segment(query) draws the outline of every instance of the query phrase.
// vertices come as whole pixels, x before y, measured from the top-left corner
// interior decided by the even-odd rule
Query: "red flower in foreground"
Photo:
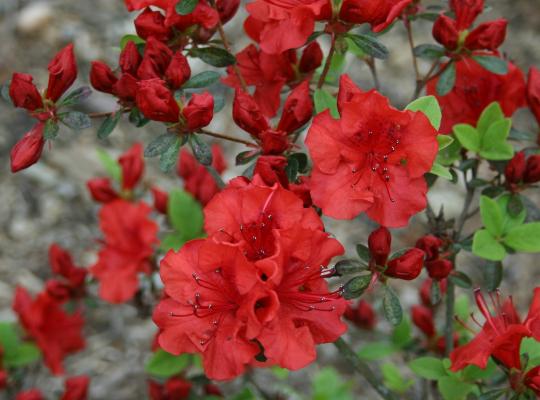
[[[534,295],[527,317],[522,322],[516,311],[510,298],[501,305],[498,298],[493,302],[497,315],[492,315],[484,298],[478,288],[475,292],[476,302],[480,311],[486,319],[480,332],[468,343],[455,349],[449,356],[452,362],[451,371],[458,371],[469,365],[474,365],[485,369],[490,355],[510,369],[521,369],[520,352],[520,345],[523,338],[531,336],[540,341],[540,288],[535,288]]]
[[[342,91],[350,92],[348,78],[342,78],[340,88],[340,120],[333,119],[328,110],[316,116],[305,140],[313,161],[313,168],[310,184],[313,203],[322,208],[323,214],[340,219],[352,219],[364,211],[372,219],[382,225],[390,227],[405,226],[411,216],[426,208],[427,187],[424,176],[431,168],[438,151],[436,138],[437,132],[422,112],[400,111],[392,107],[384,96],[373,90],[362,94],[359,89],[347,99]]]
[[[187,149],[182,149],[179,156],[179,161],[177,165],[177,173],[184,181],[184,186],[185,190],[192,194],[202,205],[206,205],[220,189],[217,185],[215,180],[204,166],[198,162],[192,154]],[[221,147],[215,143],[211,148],[212,152],[212,166],[220,175],[227,167]]]
[[[82,332],[84,322],[80,310],[70,315],[62,309],[62,304],[45,292],[32,299],[29,293],[23,287],[16,287],[13,308],[26,332],[36,343],[42,351],[45,363],[54,375],[64,374],[63,359],[68,355],[84,348],[85,344]]]
[[[522,71],[512,63],[508,63],[509,69],[507,75],[497,75],[485,69],[472,59],[468,58],[456,62],[456,81],[452,90],[446,96],[438,96],[436,89],[438,78],[429,81],[426,88],[427,94],[436,96],[442,109],[444,110],[440,132],[446,134],[451,133],[453,126],[459,123],[465,123],[475,126],[482,111],[493,102],[498,102],[506,116],[511,117],[515,110],[525,105],[525,81]]]
[[[158,227],[156,223],[149,219],[151,208],[143,202],[133,203],[122,200],[116,200],[104,205],[100,211],[99,216],[101,229],[104,235],[103,246],[99,253],[99,258],[96,264],[92,266],[90,271],[100,283],[99,296],[110,303],[121,303],[131,299],[139,288],[138,273],[150,273],[151,269],[149,258],[155,252],[153,247],[157,242],[157,236]]]

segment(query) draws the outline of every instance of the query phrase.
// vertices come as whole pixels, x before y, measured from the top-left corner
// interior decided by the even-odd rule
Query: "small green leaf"
[[[483,278],[486,289],[491,292],[497,289],[500,285],[502,281],[503,275],[503,267],[502,262],[498,261],[486,261],[482,268],[483,274]]]
[[[65,106],[74,105],[88,98],[92,93],[91,87],[86,86],[82,86],[72,91],[66,96],[61,100],[60,105]]]
[[[429,44],[422,44],[415,47],[413,51],[415,56],[419,58],[430,60],[435,60],[440,58],[445,55],[445,49],[439,45]]]
[[[469,306],[469,300],[467,296],[463,294],[457,297],[455,303],[455,314],[459,317],[461,321],[466,322],[469,317],[470,313]]]
[[[111,114],[106,117],[98,129],[97,134],[98,138],[103,140],[109,136],[113,131],[117,125],[122,115],[122,111],[119,110]]]
[[[477,129],[480,134],[483,135],[493,123],[497,122],[506,118],[499,103],[497,102],[492,102],[483,110],[478,120],[477,125]]]
[[[290,155],[289,155],[288,159],[289,159],[293,158],[297,160],[298,164],[298,171],[302,173],[303,173],[307,172],[308,166],[308,158],[306,154],[304,153],[294,153]]]
[[[487,230],[492,236],[497,237],[501,236],[503,232],[503,214],[501,209],[496,201],[486,196],[481,196],[480,201],[480,210],[482,221],[484,225]]]
[[[159,378],[168,378],[178,374],[190,365],[190,354],[184,354],[177,356],[171,354],[159,348],[152,356],[145,366],[146,373]]]
[[[192,134],[190,137],[189,143],[191,147],[193,153],[197,161],[203,165],[208,166],[212,165],[213,157],[212,152],[210,146],[196,134]]]
[[[462,146],[469,150],[476,152],[480,151],[481,138],[479,132],[475,128],[470,125],[466,124],[458,124],[453,126],[453,131],[457,139],[458,139]]]
[[[372,278],[371,274],[365,275],[355,277],[350,280],[344,285],[343,290],[343,297],[348,300],[360,297],[369,286]]]
[[[404,379],[399,368],[395,365],[391,363],[384,363],[381,368],[383,379],[384,384],[391,389],[391,390],[401,394],[405,393],[414,383],[412,379],[406,380]]]
[[[464,273],[460,271],[453,271],[449,276],[449,280],[457,286],[466,289],[470,289],[473,285],[473,283],[469,276]]]
[[[296,182],[297,177],[299,168],[299,163],[297,159],[293,158],[289,158],[288,161],[287,165],[285,168],[286,175],[289,182],[293,183]]]
[[[182,144],[182,139],[177,137],[175,141],[160,155],[159,166],[162,172],[168,172],[175,166],[178,159],[178,155]]]
[[[479,153],[481,156],[489,160],[507,160],[512,158],[514,154],[513,146],[506,142],[511,126],[511,120],[507,118],[490,124],[486,132],[482,137],[481,142],[481,149]]]
[[[59,129],[59,125],[52,119],[48,119],[45,124],[43,134],[44,139],[47,140],[54,140],[58,135]]]
[[[127,34],[122,37],[120,41],[120,46],[121,50],[125,50],[124,49],[128,43],[128,42],[132,41],[136,45],[145,43],[145,40],[136,35],[131,34]]]
[[[474,254],[485,259],[493,261],[500,261],[504,259],[506,255],[506,251],[503,245],[498,242],[487,230],[482,229],[475,232],[473,240],[473,245],[472,250]]]
[[[357,244],[356,247],[356,251],[359,257],[362,261],[369,262],[371,258],[371,254],[369,248],[366,246],[362,244]]]
[[[524,205],[520,195],[517,193],[515,193],[511,195],[507,205],[506,209],[511,217],[516,217],[520,215],[520,214],[524,209]]]
[[[347,34],[346,37],[350,39],[359,48],[368,55],[369,55],[375,58],[384,59],[388,58],[389,53],[387,48],[374,37],[369,35],[361,34]]]
[[[194,197],[185,191],[178,190],[174,190],[169,194],[168,205],[168,215],[171,223],[176,230],[180,232],[186,241],[200,237],[203,232],[203,224],[204,218],[201,205]]]
[[[194,88],[202,88],[207,87],[215,83],[220,79],[221,75],[214,71],[204,71],[190,78],[182,87],[183,89]]]
[[[99,149],[97,151],[98,157],[109,176],[115,180],[115,181],[120,182],[121,180],[121,168],[117,160],[113,159],[106,151]]]
[[[35,344],[31,343],[22,343],[11,349],[11,351],[5,353],[3,360],[4,365],[11,368],[22,367],[26,365],[30,364],[36,361],[41,357],[41,353],[39,348]]]
[[[540,252],[540,222],[534,222],[514,227],[507,232],[504,238],[504,243],[513,249],[520,252]]]
[[[236,59],[234,55],[230,54],[227,50],[221,48],[215,47],[207,47],[203,48],[198,48],[190,50],[190,54],[195,57],[200,58],[204,62],[212,66],[222,68],[236,63]]]
[[[385,316],[390,323],[395,326],[399,325],[403,317],[403,313],[401,305],[399,299],[393,290],[387,285],[383,299],[383,308]]]
[[[312,400],[327,400],[334,399],[353,400],[350,390],[352,383],[344,380],[336,371],[336,370],[330,367],[325,367],[318,371],[313,380],[313,391]]]
[[[257,152],[252,150],[248,150],[240,153],[236,155],[235,161],[235,165],[244,165],[252,161],[260,155],[261,154]]]
[[[198,0],[180,0],[176,5],[175,9],[178,14],[184,16],[192,13],[196,7],[198,3]]]
[[[446,167],[436,162],[437,163],[434,163],[429,173],[439,176],[448,180],[452,180],[454,178],[453,177],[448,167]]]
[[[344,259],[346,260],[341,260],[335,264],[336,274],[339,276],[354,274],[367,270],[368,266],[360,261],[351,259]]]
[[[130,112],[129,115],[128,119],[130,123],[131,123],[137,127],[142,127],[146,125],[149,121],[141,112],[137,107],[133,107]]]
[[[506,75],[508,72],[508,62],[498,57],[492,56],[485,56],[477,55],[471,57],[485,69],[495,74],[500,75]]]
[[[314,96],[314,100],[315,110],[317,114],[322,112],[328,108],[333,118],[339,118],[339,114],[337,106],[337,99],[329,93],[323,89],[316,89]]]
[[[61,119],[63,123],[72,129],[79,131],[88,128],[92,126],[92,122],[90,118],[87,114],[81,112],[75,111],[71,111],[63,115]]]
[[[174,134],[170,133],[165,133],[158,136],[150,142],[147,146],[144,151],[144,157],[151,158],[149,157],[154,157],[158,156],[162,154],[177,141],[178,137]]]
[[[170,250],[179,251],[182,246],[184,245],[186,241],[181,233],[174,232],[176,233],[171,233],[166,235],[160,242],[160,248],[163,252],[167,252]]]
[[[443,365],[442,360],[434,357],[429,357],[421,357],[411,361],[409,364],[410,369],[417,375],[423,378],[431,380],[437,380],[444,377],[448,376],[448,375]]]
[[[430,296],[431,304],[434,305],[438,305],[441,300],[441,292],[439,282],[435,280],[432,280],[430,290]]]
[[[438,380],[438,388],[444,400],[465,400],[467,396],[475,387],[475,385],[458,380],[457,378],[448,376],[449,377],[443,377]]]
[[[439,151],[440,151],[446,148],[451,145],[454,141],[454,139],[452,136],[448,135],[437,135],[437,139],[439,147]]]
[[[418,111],[423,113],[429,120],[434,128],[437,130],[439,129],[441,123],[442,115],[441,109],[437,100],[434,96],[425,96],[417,99],[407,105],[405,109],[412,111]],[[452,139],[447,145],[451,143]]]
[[[394,353],[399,350],[397,347],[393,346],[393,344],[388,342],[373,342],[361,348],[356,354],[362,359],[370,361],[378,360],[386,357]]]
[[[403,348],[407,346],[412,341],[411,326],[410,320],[407,318],[403,318],[400,324],[393,330],[391,339],[393,344],[398,347]]]
[[[446,67],[439,77],[436,87],[437,94],[440,96],[444,96],[450,92],[453,88],[455,84],[456,78],[456,68],[454,63],[450,62]]]

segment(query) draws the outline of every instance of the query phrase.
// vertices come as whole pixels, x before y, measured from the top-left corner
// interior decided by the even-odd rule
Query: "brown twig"
[[[335,52],[336,38],[336,36],[333,32],[331,35],[331,46],[322,72],[317,84],[317,89],[319,89],[323,87],[325,81],[331,65],[331,61]]]
[[[370,71],[373,78],[375,89],[380,92],[380,84],[376,67],[375,59],[372,57],[368,57],[364,59],[364,60]]]
[[[414,53],[414,48],[415,48],[411,22],[409,20],[405,20],[404,22],[407,32],[408,39],[410,47],[413,64],[417,85],[421,82],[422,79],[419,71],[418,64],[416,57]]]
[[[258,146],[254,143],[250,141],[237,138],[233,137],[223,134],[202,129],[198,131],[200,132],[199,133],[203,134],[217,138],[227,140],[233,142],[240,143],[250,147],[257,148]]]

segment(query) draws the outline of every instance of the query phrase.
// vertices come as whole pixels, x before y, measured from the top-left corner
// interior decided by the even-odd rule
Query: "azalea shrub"
[[[515,253],[540,253],[540,211],[537,205],[540,176],[540,71],[533,67],[526,73],[499,49],[506,37],[507,20],[490,20],[483,0],[454,0],[428,5],[419,0],[254,0],[241,5],[239,0],[124,0],[127,11],[134,13],[135,33],[121,39],[117,65],[93,60],[88,77],[79,77],[75,47],[70,43],[51,58],[47,85],[20,71],[1,87],[5,105],[24,109],[35,124],[11,149],[11,171],[18,174],[49,156],[57,137],[96,126],[97,139],[105,149],[122,119],[136,129],[151,123],[162,131],[146,143],[134,142],[116,158],[109,149],[99,150],[104,173],[85,182],[89,195],[99,208],[96,218],[100,234],[92,245],[96,262],[82,266],[61,243],[50,243],[48,280],[37,294],[22,286],[14,287],[12,308],[17,320],[0,322],[0,387],[11,399],[46,399],[47,388],[33,387],[25,378],[30,368],[44,367],[53,375],[63,377],[65,389],[54,398],[80,400],[91,394],[92,376],[72,376],[64,359],[84,349],[89,307],[111,308],[128,302],[138,309],[140,319],[153,319],[156,336],[148,337],[147,392],[138,395],[155,400],[206,399],[358,398],[463,400],[532,399],[540,396],[540,287],[525,286],[528,309],[499,288],[516,262]],[[384,40],[406,31],[416,88],[407,105],[385,96],[376,69],[391,55]],[[465,193],[456,215],[433,207],[430,193],[443,190]],[[81,106],[94,90],[114,98],[116,107],[106,112],[89,112]],[[149,164],[181,179],[167,189],[144,177]],[[226,36],[226,24],[241,24],[249,43],[241,50]],[[416,44],[413,26],[431,26],[433,41]],[[291,373],[317,362],[319,345],[324,345],[317,364],[298,387]],[[373,85],[359,84],[352,79],[360,65],[373,76]],[[236,127],[227,133],[213,117],[228,113]],[[512,118],[516,110],[528,108],[537,125]],[[343,242],[337,233],[354,222]],[[74,85],[78,78],[91,86]]]

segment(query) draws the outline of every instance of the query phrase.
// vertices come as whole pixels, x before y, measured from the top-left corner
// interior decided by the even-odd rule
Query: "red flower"
[[[159,189],[158,187],[152,185],[151,190],[153,195],[154,201],[154,208],[159,212],[165,215],[167,215],[168,209],[168,193]]]
[[[158,383],[154,381],[149,381],[149,395],[151,400],[183,400],[188,399],[191,391],[192,386],[193,386],[191,382],[180,377],[171,377],[163,384]]]
[[[423,281],[419,290],[419,296],[422,304],[428,307],[433,307],[431,299],[431,288],[433,284],[439,285],[439,289],[441,294],[445,295],[447,288],[447,280],[445,279],[438,281],[434,281],[430,278],[428,278]]]
[[[182,109],[182,113],[187,122],[187,126],[190,131],[193,131],[206,126],[210,123],[213,117],[214,99],[210,93],[206,92],[200,94],[194,93],[186,106]]]
[[[73,51],[73,44],[69,44],[57,54],[51,61],[48,66],[49,74],[49,79],[48,86],[45,97],[55,102],[59,99],[74,82],[77,76],[77,68]]]
[[[76,376],[68,378],[64,383],[64,392],[60,400],[86,400],[87,398],[88,387],[90,380],[88,376]]]
[[[70,314],[66,313],[62,308],[61,304],[45,292],[32,299],[29,293],[23,287],[16,287],[13,308],[26,332],[36,343],[43,353],[45,363],[54,375],[63,374],[64,370],[62,364],[64,357],[85,347],[82,331],[84,322],[80,311]]]
[[[505,75],[498,75],[486,70],[472,59],[468,58],[456,62],[456,81],[452,90],[446,96],[439,96],[436,91],[437,79],[429,80],[427,87],[427,94],[436,96],[441,107],[444,111],[440,132],[446,134],[451,133],[453,126],[459,123],[466,123],[475,126],[482,111],[493,102],[498,102],[506,116],[511,117],[515,110],[525,105],[525,82],[523,72],[513,64],[509,62],[509,72]]]
[[[437,153],[436,131],[422,112],[400,111],[390,106],[387,99],[377,92],[373,91],[353,95],[350,101],[340,102],[340,120],[333,119],[328,110],[315,116],[305,141],[313,161],[313,167],[310,186],[314,203],[321,208],[324,214],[338,219],[352,219],[365,210],[369,217],[383,226],[394,227],[405,226],[411,216],[425,208],[427,187],[424,176],[431,168]],[[340,90],[347,90],[346,85],[341,85]]]
[[[528,388],[532,389],[537,396],[540,396],[540,366],[536,366],[527,372],[525,376],[524,383]]]
[[[43,135],[44,127],[44,123],[39,122],[16,143],[11,150],[10,154],[11,160],[11,171],[14,173],[29,167],[38,161],[41,155],[45,141]]]
[[[93,61],[91,64],[90,76],[90,80],[92,87],[101,92],[112,94],[114,93],[114,85],[118,82],[118,78],[114,74],[110,67],[106,64],[100,61]]]
[[[528,74],[527,89],[527,99],[529,107],[536,119],[538,124],[540,125],[540,70],[534,67],[531,67]]]
[[[153,11],[149,8],[147,8],[135,19],[134,23],[137,33],[137,35],[146,40],[150,37],[153,37],[158,40],[164,42],[168,41],[172,36],[172,32],[169,27],[165,26],[165,17],[160,11]]]
[[[344,314],[344,317],[348,320],[354,323],[358,328],[369,330],[373,330],[376,324],[376,315],[374,311],[372,306],[366,301],[362,299],[358,303],[355,307],[348,305]]]
[[[138,89],[136,97],[137,106],[146,118],[157,121],[166,122],[178,122],[180,110],[178,105],[171,92],[166,86],[165,81],[158,79],[151,79],[147,80],[144,80],[138,83]]]
[[[112,183],[110,178],[94,178],[87,181],[87,187],[92,197],[96,202],[105,203],[111,202],[119,197],[117,191],[112,187]]]
[[[388,277],[406,280],[412,280],[418,277],[421,272],[424,262],[425,253],[421,250],[416,248],[411,248],[402,255],[389,261],[387,267],[384,271],[384,275]]]
[[[535,183],[540,181],[540,154],[532,154],[527,159],[526,169],[524,175],[523,181],[528,184]]]
[[[357,24],[369,23],[374,32],[379,32],[385,29],[399,17],[404,10],[413,0],[344,0],[341,6],[339,16],[342,21]]]
[[[256,175],[268,186],[272,186],[276,183],[278,183],[288,190],[289,184],[285,169],[287,165],[287,159],[283,156],[262,155],[257,159],[254,171],[254,175]]]
[[[138,273],[150,273],[151,269],[149,258],[153,253],[153,247],[157,242],[157,236],[158,226],[147,217],[151,211],[150,207],[143,202],[133,203],[118,199],[104,205],[99,213],[100,225],[104,235],[103,246],[99,253],[99,258],[96,264],[92,266],[90,271],[100,283],[99,296],[110,303],[120,303],[130,300],[138,289]]]
[[[34,111],[37,109],[43,108],[43,101],[41,95],[33,82],[33,78],[30,74],[14,73],[12,79],[9,89],[9,93],[15,107],[23,108],[29,111]]]
[[[87,268],[77,267],[74,263],[70,253],[56,244],[52,244],[49,249],[49,262],[53,273],[63,279],[59,283],[64,287],[68,289],[71,296],[76,297],[82,295],[84,292],[85,281],[87,273]]]
[[[118,160],[122,173],[122,190],[132,190],[137,185],[141,178],[144,171],[143,148],[142,143],[135,143],[132,147],[122,154]]]
[[[168,46],[153,37],[150,37],[145,46],[143,59],[142,60],[137,71],[137,75],[139,79],[146,80],[160,78],[162,78],[173,57],[173,53]]]
[[[432,235],[427,235],[417,240],[416,247],[424,251],[426,255],[425,265],[430,278],[440,281],[448,277],[448,276],[453,269],[453,263],[449,260],[444,258],[440,253],[440,249],[443,245],[443,240]]]
[[[206,205],[220,190],[214,179],[204,166],[198,162],[192,154],[187,149],[182,149],[180,153],[179,158],[177,173],[184,181],[184,186],[185,190],[192,194],[202,205]],[[211,148],[212,152],[212,166],[220,175],[227,167],[221,147],[215,143]]]
[[[436,333],[433,316],[433,312],[430,308],[420,305],[415,305],[411,307],[411,314],[414,325],[418,327],[428,338],[434,337]]]
[[[15,400],[45,400],[45,398],[41,392],[37,389],[31,389],[20,392],[19,392],[15,398]]]
[[[376,265],[382,266],[386,265],[387,260],[391,250],[391,242],[392,240],[391,235],[387,228],[381,227],[369,234],[368,242],[371,258],[375,261]]]
[[[470,342],[454,350],[449,356],[452,362],[451,371],[458,371],[469,365],[474,365],[485,369],[490,355],[510,369],[512,368],[521,369],[520,352],[520,346],[522,338],[533,336],[536,340],[540,340],[540,288],[535,288],[534,297],[526,319],[522,322],[510,299],[501,305],[498,298],[493,302],[497,315],[492,315],[484,298],[478,288],[475,292],[476,304],[486,320],[481,329]]]
[[[453,264],[450,260],[446,259],[438,259],[433,261],[425,262],[426,268],[430,277],[435,280],[439,280],[446,279],[453,269]]]
[[[170,86],[175,89],[179,89],[191,76],[191,69],[187,59],[181,52],[176,52],[173,56],[171,61],[167,67],[165,71],[165,79]]]

